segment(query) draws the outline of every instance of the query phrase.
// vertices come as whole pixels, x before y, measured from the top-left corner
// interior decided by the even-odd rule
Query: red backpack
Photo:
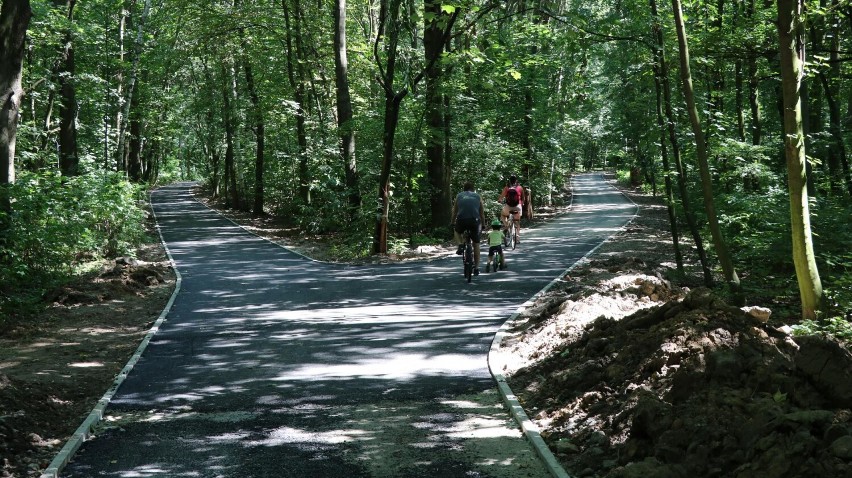
[[[506,204],[512,207],[518,206],[520,202],[521,195],[519,190],[521,186],[513,186],[508,188],[506,196]]]

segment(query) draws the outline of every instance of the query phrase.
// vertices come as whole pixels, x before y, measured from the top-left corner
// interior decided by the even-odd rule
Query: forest
[[[792,297],[805,322],[852,338],[852,180],[847,143],[852,139],[852,66],[852,2],[845,0],[685,0],[634,2],[615,0],[202,0],[190,2],[171,0],[3,0],[0,15],[0,322],[24,313],[51,286],[81,271],[89,259],[129,254],[146,237],[148,189],[175,181],[195,181],[226,208],[287,219],[304,234],[319,234],[336,243],[342,258],[360,257],[442,240],[448,236],[452,201],[464,181],[471,179],[490,205],[511,173],[532,191],[535,207],[558,204],[566,178],[577,172],[614,169],[623,180],[665,198],[676,252],[672,276],[687,274],[685,264],[698,264],[700,281],[736,296]]]

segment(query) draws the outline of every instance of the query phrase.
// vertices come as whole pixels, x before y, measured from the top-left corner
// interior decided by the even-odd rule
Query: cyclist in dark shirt
[[[464,183],[463,191],[458,194],[453,205],[452,214],[456,241],[459,245],[457,254],[463,254],[464,244],[463,232],[466,230],[470,232],[470,236],[472,240],[474,249],[474,275],[479,275],[479,270],[478,266],[480,258],[480,233],[482,225],[485,221],[484,206],[480,195],[475,192],[473,184],[469,181]]]

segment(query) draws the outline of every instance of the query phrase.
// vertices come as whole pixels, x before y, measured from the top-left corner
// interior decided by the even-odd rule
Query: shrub
[[[101,172],[70,178],[62,177],[57,173],[36,173],[24,172],[10,189],[13,212],[7,219],[7,227],[0,243],[0,281],[10,290],[34,284],[46,284],[71,273],[76,258],[83,256],[111,256],[130,253],[144,236],[144,222],[146,215],[142,202],[142,189],[127,182],[119,173]]]

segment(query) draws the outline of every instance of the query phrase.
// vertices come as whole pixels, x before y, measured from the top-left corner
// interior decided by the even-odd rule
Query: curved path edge
[[[520,306],[506,320],[495,335],[488,354],[488,361],[489,371],[496,383],[502,400],[509,410],[513,418],[519,426],[527,439],[548,470],[554,478],[572,478],[563,468],[542,437],[539,428],[528,416],[502,373],[504,362],[498,358],[499,354],[497,352],[507,338],[513,336],[508,330],[516,323],[517,319],[522,312],[534,304],[535,300],[547,293],[551,288],[574,269],[585,262],[592,255],[607,241],[603,241],[587,253]],[[632,223],[638,214],[639,206],[627,196],[622,193],[628,200],[636,206],[636,213],[621,227],[621,231]],[[572,203],[569,208],[573,206],[573,194]]]
[[[73,456],[91,434],[94,428],[102,419],[106,408],[119,388],[140,358],[150,341],[160,328],[172,307],[177,296],[181,290],[182,278],[170,251],[163,237],[153,206],[149,192],[149,204],[156,223],[156,227],[160,239],[176,277],[175,287],[166,305],[133,354],[123,368],[117,375],[112,384],[58,453],[45,470],[41,473],[40,478],[57,478],[63,469],[70,461]]]

